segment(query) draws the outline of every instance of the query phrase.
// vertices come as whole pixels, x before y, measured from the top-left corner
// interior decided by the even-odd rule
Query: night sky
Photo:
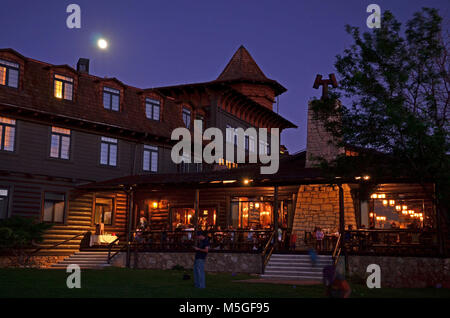
[[[320,1],[206,0],[123,1],[109,0],[33,1],[1,0],[0,11],[0,47],[14,49],[28,57],[54,64],[68,64],[74,67],[79,57],[85,57],[91,60],[90,73],[99,76],[116,77],[128,85],[144,88],[214,80],[218,76],[240,45],[245,45],[266,76],[279,82],[289,90],[280,96],[279,113],[297,125],[298,129],[289,129],[283,133],[281,142],[286,145],[291,153],[306,147],[306,118],[307,102],[314,96],[319,96],[320,92],[312,88],[315,75],[319,73],[325,75],[334,71],[335,56],[341,53],[352,41],[343,28],[347,24],[361,27],[363,31],[369,30],[366,25],[366,7],[372,3],[378,4],[382,11],[391,10],[399,21],[405,22],[423,6],[438,8],[448,24],[450,0],[407,1],[371,0]],[[71,2],[81,6],[81,29],[67,29],[66,24],[66,8]],[[98,49],[95,44],[99,35],[109,40],[109,49],[105,52]]]

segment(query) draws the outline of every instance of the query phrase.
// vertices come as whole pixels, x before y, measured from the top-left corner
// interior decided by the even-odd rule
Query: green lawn
[[[0,269],[0,297],[131,297],[135,298],[148,297],[177,298],[191,297],[195,298],[199,297],[206,298],[214,297],[225,298],[239,298],[249,297],[272,298],[276,297],[287,298],[311,298],[324,297],[324,291],[322,285],[312,286],[297,286],[239,282],[239,280],[254,278],[248,275],[239,274],[234,276],[226,273],[207,275],[207,288],[203,290],[194,289],[192,280],[182,280],[183,272],[171,270],[137,270],[112,268],[103,270],[82,270],[81,279],[81,289],[67,289],[66,284],[66,279],[68,275],[65,270],[25,269]],[[352,297],[387,297],[391,298],[408,297],[450,297],[450,289],[395,289],[383,288],[376,290],[370,290],[362,285],[351,284],[353,290]]]

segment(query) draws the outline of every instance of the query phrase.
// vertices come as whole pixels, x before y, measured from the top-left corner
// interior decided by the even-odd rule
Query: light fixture
[[[386,206],[388,205],[388,200],[383,200],[382,203],[385,207]]]
[[[385,199],[386,197],[386,195],[384,194],[378,194],[378,198],[381,199]]]
[[[158,202],[154,201],[152,204],[153,208],[157,208],[158,206]]]
[[[395,204],[395,200],[389,200],[389,204],[390,206],[394,206]]]
[[[407,210],[408,207],[405,205],[403,205],[402,208],[402,210]]]
[[[376,199],[377,198],[377,194],[372,194],[371,197],[372,199]]]
[[[249,179],[244,179],[243,182],[246,186],[247,185],[252,181]]]
[[[224,184],[229,183],[233,183],[237,181],[235,180],[224,180],[223,182]]]
[[[259,208],[260,206],[260,204],[259,203],[255,203],[255,208]]]
[[[369,180],[370,178],[370,176],[368,175],[366,175],[364,176],[363,177],[364,180]]]
[[[405,215],[409,214],[408,213],[406,210],[402,210],[402,214]]]
[[[362,178],[360,176],[356,176],[355,178],[356,180],[360,180]]]
[[[400,205],[396,205],[395,208],[397,211],[401,211],[402,207]]]

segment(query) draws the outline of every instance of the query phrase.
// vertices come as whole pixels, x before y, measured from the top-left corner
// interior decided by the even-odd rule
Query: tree
[[[35,247],[36,244],[42,241],[44,232],[52,226],[52,224],[35,222],[37,221],[32,218],[15,216],[13,217],[0,220],[0,251],[9,255],[13,264],[21,266],[26,266],[30,265],[30,254],[28,253],[28,249]]]
[[[400,24],[389,10],[384,13],[381,23],[381,28],[361,34],[357,27],[346,26],[347,31],[352,37],[355,43],[338,56],[335,65],[338,74],[339,88],[331,90],[329,99],[312,101],[312,107],[316,118],[322,120],[326,129],[338,140],[338,146],[352,145],[370,150],[361,152],[356,158],[341,155],[331,162],[322,161],[322,165],[334,174],[349,175],[360,173],[367,173],[374,177],[385,175],[410,177],[422,183],[433,181],[436,185],[440,209],[447,214],[450,200],[450,153],[449,130],[450,100],[449,93],[450,81],[448,47],[448,34],[442,30],[443,22],[436,9],[423,8],[408,21],[403,32]]]

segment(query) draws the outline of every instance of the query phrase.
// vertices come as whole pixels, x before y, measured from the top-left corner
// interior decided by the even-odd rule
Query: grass
[[[183,271],[167,270],[137,270],[117,268],[101,270],[81,270],[81,289],[67,289],[66,280],[69,274],[62,270],[28,269],[0,269],[0,298],[43,297],[93,297],[172,298],[312,298],[325,297],[323,286],[319,285],[309,286],[297,286],[238,282],[241,280],[255,278],[249,275],[241,274],[234,275],[227,273],[216,274],[212,273],[207,274],[207,287],[204,291],[193,288],[192,272],[190,280],[182,280]],[[362,285],[351,284],[353,298],[369,297],[406,298],[425,297],[450,297],[450,290],[433,288],[419,289],[400,289],[384,288],[371,290]]]

